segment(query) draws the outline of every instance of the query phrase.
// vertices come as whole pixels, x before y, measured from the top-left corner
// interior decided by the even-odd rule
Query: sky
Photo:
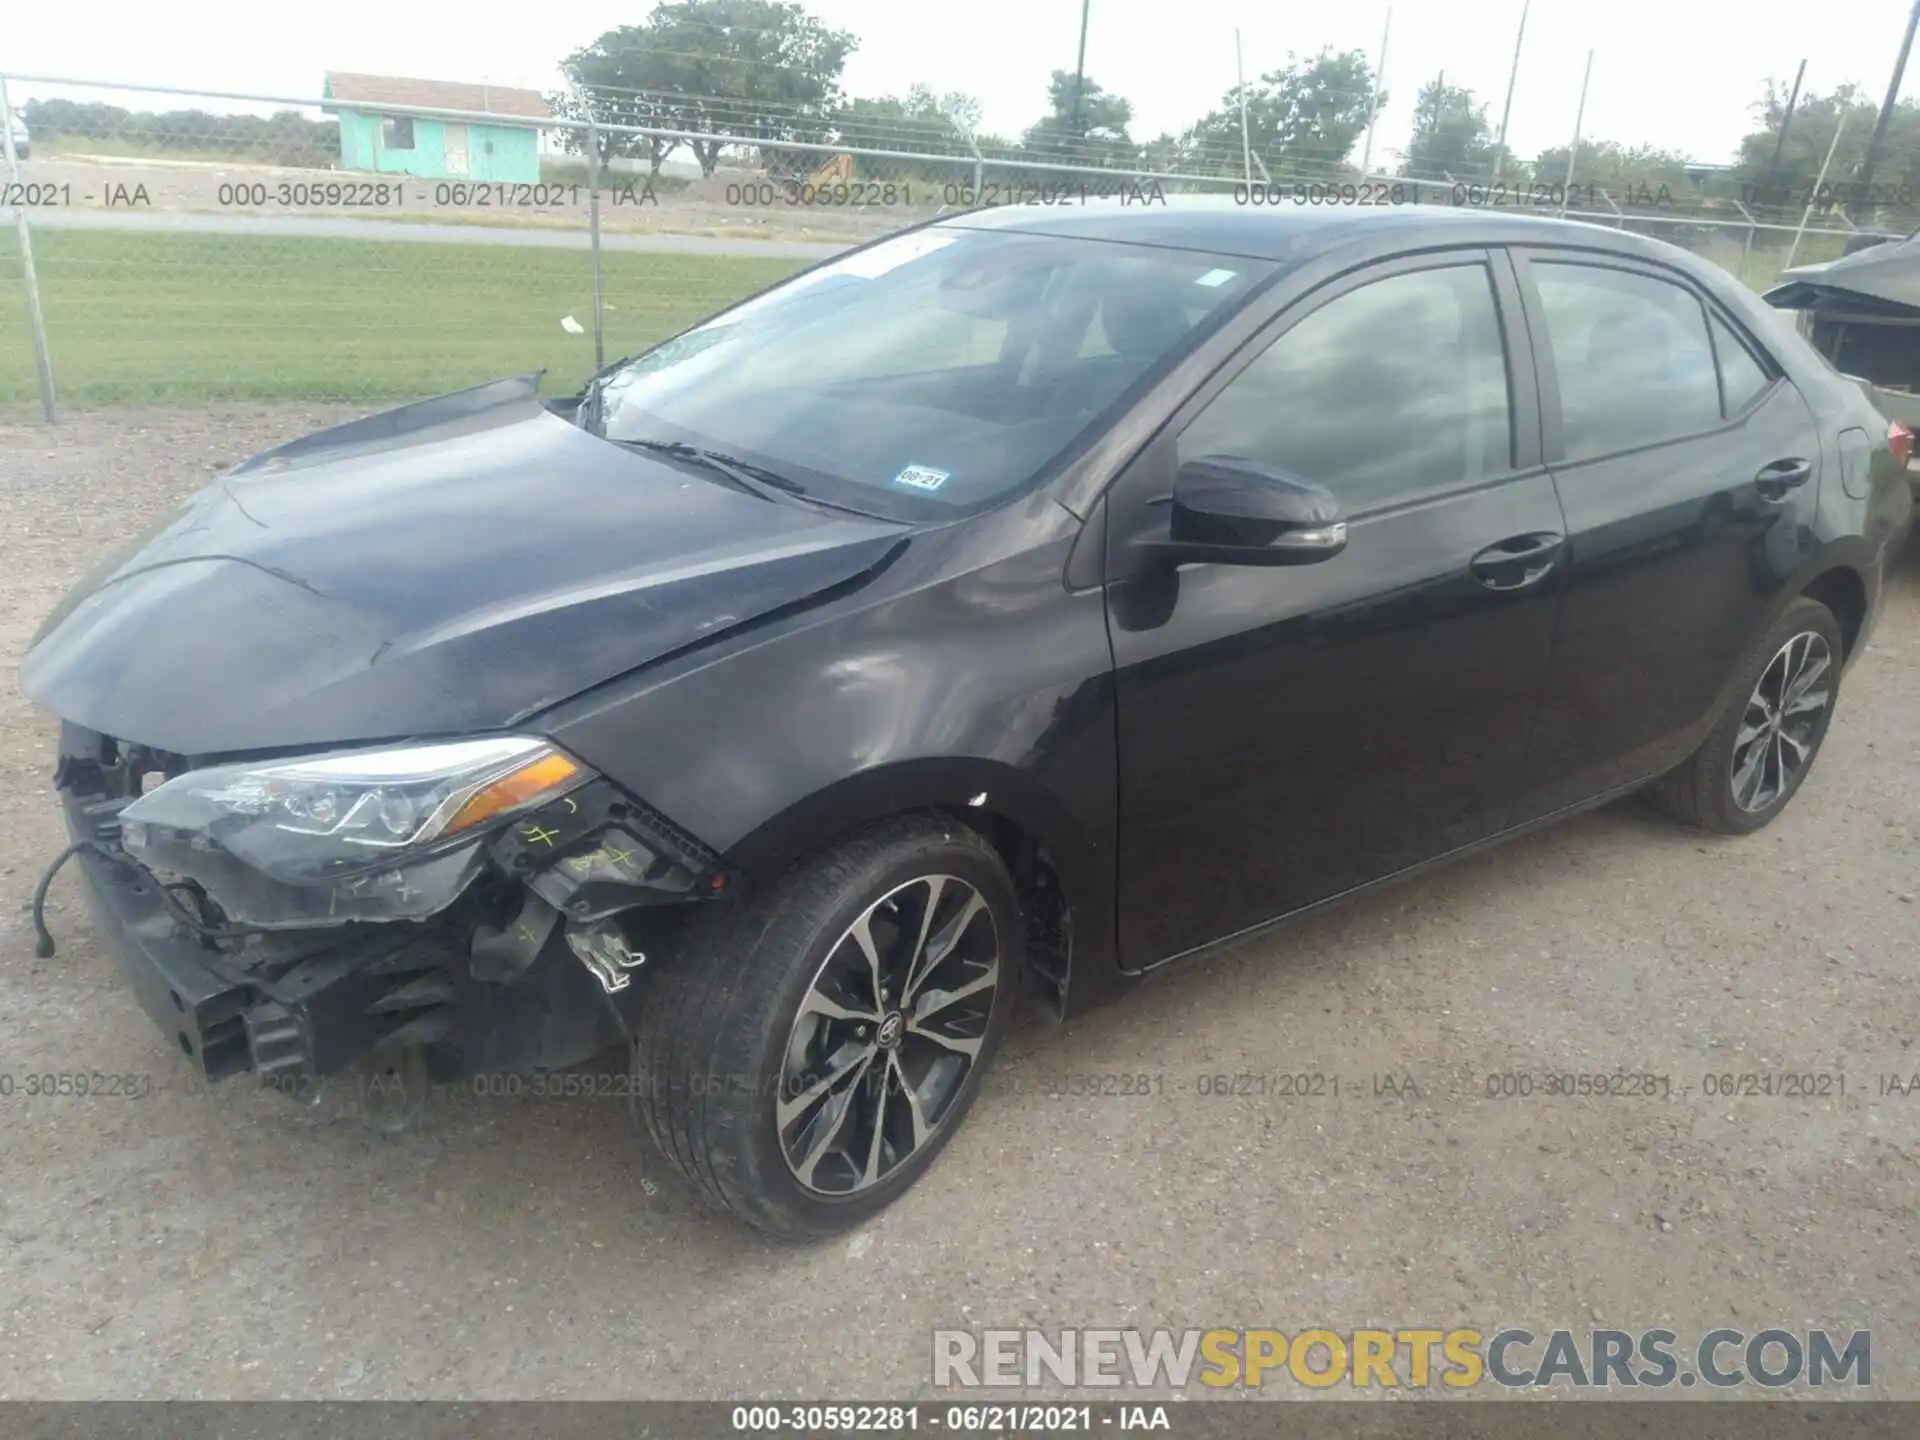
[[[554,88],[559,60],[606,29],[644,19],[649,0],[577,0],[553,6],[474,0],[455,8],[381,0],[272,5],[221,0],[97,0],[78,12],[22,1],[0,29],[0,66],[9,72],[296,96],[318,95],[326,69]],[[1851,80],[1877,99],[1884,93],[1908,11],[1907,0],[1826,0],[1788,12],[1738,0],[1532,0],[1511,111],[1510,144],[1523,157],[1571,139],[1588,50],[1594,62],[1582,133],[1592,139],[1661,146],[1702,162],[1730,162],[1770,76],[1785,85],[1805,58],[1808,89],[1823,92]],[[1087,75],[1134,103],[1136,140],[1180,129],[1214,105],[1234,82],[1237,27],[1249,78],[1326,46],[1378,55],[1389,6],[1369,0],[1301,5],[1240,0],[1089,0]],[[978,97],[988,132],[1015,136],[1042,113],[1049,71],[1074,68],[1082,0],[810,0],[814,13],[861,38],[843,79],[849,95],[901,94],[916,81]],[[1384,76],[1390,99],[1377,124],[1376,164],[1406,144],[1415,89],[1438,75],[1475,90],[1498,125],[1523,0],[1394,0]],[[14,82],[10,100],[82,92]],[[169,108],[172,102],[99,96],[135,108]]]

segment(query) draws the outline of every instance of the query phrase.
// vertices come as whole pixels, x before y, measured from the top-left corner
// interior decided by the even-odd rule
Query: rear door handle
[[[1772,500],[1782,499],[1792,490],[1806,483],[1811,477],[1813,470],[1812,462],[1805,458],[1793,457],[1775,461],[1763,467],[1754,477],[1754,486],[1763,497]]]
[[[1480,551],[1470,562],[1472,573],[1483,586],[1494,591],[1516,591],[1536,585],[1552,572],[1565,545],[1565,537],[1555,532],[1533,532],[1506,538]]]

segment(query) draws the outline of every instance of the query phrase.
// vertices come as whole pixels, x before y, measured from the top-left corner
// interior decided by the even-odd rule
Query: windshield
[[[1015,232],[935,228],[910,233],[812,270],[656,348],[609,375],[598,401],[602,431],[610,440],[678,442],[745,460],[797,482],[819,498],[905,518],[973,509],[1030,482],[1236,305],[1274,267],[1261,261]]]

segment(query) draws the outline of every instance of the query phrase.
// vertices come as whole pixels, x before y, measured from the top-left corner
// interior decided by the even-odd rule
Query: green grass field
[[[547,394],[573,389],[592,368],[592,274],[587,251],[527,246],[40,229],[32,236],[59,402],[63,407],[132,402],[231,399],[387,400],[434,394],[503,375],[545,368]],[[608,359],[637,349],[804,266],[800,259],[607,252],[604,260]],[[0,229],[0,404],[32,402],[38,392],[13,228]],[[570,314],[588,333],[570,335],[560,322]]]
[[[587,250],[510,245],[42,229],[33,235],[58,397],[62,407],[233,399],[393,400],[434,394],[503,375],[545,368],[548,394],[572,390],[592,368],[592,278]],[[630,353],[798,269],[801,259],[606,252],[607,358]],[[0,226],[0,405],[30,404],[38,395],[14,231]],[[1780,270],[1785,250],[1721,244],[1701,250],[1760,289]],[[1839,242],[1821,236],[1802,247],[1801,262],[1837,255]],[[588,333],[570,334],[561,323],[569,314]]]

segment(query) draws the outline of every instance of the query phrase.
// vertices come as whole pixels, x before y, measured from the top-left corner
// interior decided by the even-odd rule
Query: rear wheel
[[[1760,829],[1781,813],[1810,772],[1830,724],[1837,698],[1844,641],[1834,615],[1817,601],[1801,596],[1790,605],[1748,658],[1736,687],[1735,698],[1697,752],[1680,767],[1650,788],[1648,796],[1661,810],[1686,823],[1719,833],[1744,834]]]
[[[635,1053],[636,1088],[650,1133],[674,1165],[711,1200],[764,1231],[797,1239],[852,1227],[891,1203],[925,1171],[963,1119],[1010,1018],[1018,986],[1021,929],[1014,888],[996,851],[974,832],[938,817],[905,817],[878,826],[798,867],[764,895],[735,909],[719,910],[656,975],[645,998]]]

